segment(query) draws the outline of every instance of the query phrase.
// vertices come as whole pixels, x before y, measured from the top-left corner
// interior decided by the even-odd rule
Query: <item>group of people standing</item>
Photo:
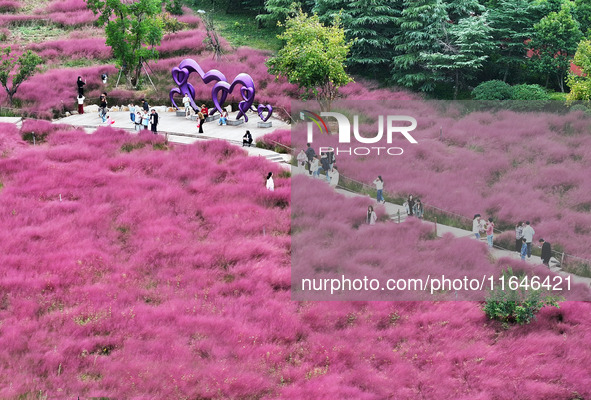
[[[492,217],[489,217],[487,221],[483,219],[480,214],[475,214],[473,220],[472,233],[474,233],[476,239],[480,240],[481,236],[480,233],[485,231],[487,239],[487,244],[489,248],[493,248],[494,229],[495,225]]]
[[[516,242],[515,243],[515,249],[520,255],[523,261],[527,255],[528,260],[531,256],[531,252],[535,231],[528,220],[524,223],[521,221],[516,224],[515,229]],[[541,248],[541,258],[543,264],[549,266],[552,251],[551,248],[551,244],[547,242],[541,237],[538,241]]]
[[[209,114],[209,108],[204,104],[202,104],[200,109],[196,112],[198,123],[199,133],[204,133],[203,128],[205,122]],[[191,100],[186,93],[183,98],[183,105],[185,109],[185,115],[186,119],[191,119],[191,116],[193,109],[191,105]],[[220,115],[218,125],[227,125],[228,116],[228,112],[224,109]]]
[[[135,124],[135,130],[139,132],[143,129],[147,130],[150,124],[151,130],[154,134],[157,134],[157,128],[159,121],[159,116],[157,112],[153,109],[149,110],[149,106],[146,100],[144,98],[142,101],[142,106],[136,106],[132,103],[129,105],[129,109],[131,122]]]
[[[417,197],[416,201],[411,193],[407,198],[403,204],[404,207],[408,216],[415,216],[422,219],[424,214],[424,207],[420,199]],[[383,204],[386,202],[383,196],[384,182],[382,176],[378,174],[378,176],[372,183],[375,185],[377,193],[376,196],[376,201]]]
[[[331,186],[336,187],[338,184],[340,177],[339,172],[335,164],[336,162],[334,151],[322,152],[318,156],[313,148],[312,148],[310,143],[307,143],[307,150],[301,150],[296,159],[299,168],[305,171],[307,168],[309,175],[315,178],[320,178],[320,173],[321,171],[325,173],[325,179]]]

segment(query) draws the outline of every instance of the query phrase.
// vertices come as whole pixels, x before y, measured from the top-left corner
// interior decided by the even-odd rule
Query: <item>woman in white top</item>
[[[480,232],[482,229],[481,215],[479,214],[475,214],[473,220],[473,225],[472,232],[475,236],[476,239],[480,239]]]
[[[271,172],[269,172],[266,179],[266,186],[267,190],[272,191],[274,191],[274,184],[273,177],[272,179],[273,173]]]
[[[319,161],[317,157],[314,157],[311,163],[311,169],[313,173],[313,178],[319,178],[319,173],[320,165]]]
[[[303,171],[305,171],[305,164],[307,160],[307,157],[303,149],[302,149],[298,155],[297,157],[298,167],[299,168]]]
[[[190,98],[188,96],[188,94],[185,94],[182,101],[185,109],[185,115],[186,119],[190,119],[191,114],[190,109],[191,111],[190,102],[191,101]]]
[[[336,167],[336,166],[333,165],[333,166],[329,172],[330,181],[329,182],[330,186],[335,187],[338,185],[339,179],[339,173]]]
[[[385,203],[385,201],[382,194],[383,194],[383,190],[384,184],[383,180],[381,176],[377,176],[379,177],[372,182],[376,185],[377,194],[376,199],[378,203],[380,202]]]
[[[368,206],[367,217],[367,223],[370,225],[375,225],[375,224],[377,220],[377,216],[372,206]]]

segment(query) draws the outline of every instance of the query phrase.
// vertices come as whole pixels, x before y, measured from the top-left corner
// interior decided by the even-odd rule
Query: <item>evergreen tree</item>
[[[441,51],[433,53],[424,53],[423,57],[426,61],[427,67],[440,74],[452,79],[454,83],[454,99],[457,98],[458,91],[463,82],[467,77],[471,77],[474,73],[482,67],[484,62],[487,58],[494,44],[491,33],[492,29],[487,25],[486,14],[479,17],[476,16],[460,19],[457,24],[453,24],[447,23],[444,27],[444,39]]]
[[[375,77],[382,75],[388,75],[388,68],[394,55],[393,44],[393,38],[397,36],[399,32],[395,24],[396,19],[401,13],[401,2],[394,0],[355,0],[349,3],[348,12],[349,18],[343,18],[343,25],[348,39],[354,39],[348,63],[354,70]]]
[[[583,34],[587,35],[587,37],[591,37],[591,2],[588,0],[575,0],[575,4],[574,13],[577,20],[580,24],[580,28]]]
[[[549,77],[553,74],[557,80],[558,87],[564,92],[564,86],[566,75],[570,67],[570,60],[575,53],[579,42],[583,36],[579,28],[579,24],[574,18],[572,14],[572,3],[567,1],[562,6],[559,12],[552,12],[547,16],[541,19],[540,22],[534,25],[534,35],[530,44],[534,52],[532,59],[537,70],[542,73],[546,74],[547,78],[546,86],[547,86]]]
[[[535,22],[539,21],[539,9],[529,0],[499,0],[499,7],[490,11],[490,24],[493,29],[492,33],[497,46],[497,57],[495,57],[495,63],[502,68],[502,79],[505,83],[509,75],[523,65],[527,58],[527,52],[529,48],[527,44],[532,37],[534,32],[533,27]]]
[[[445,6],[441,0],[403,0],[403,9],[400,15],[393,18],[396,28],[400,33],[393,38],[395,54],[392,60],[392,80],[399,85],[424,91],[433,91],[435,81],[438,77],[436,73],[425,68],[425,61],[424,54],[442,51],[440,39],[443,31],[443,24],[447,23],[448,18],[445,10]]]
[[[457,24],[461,18],[470,16],[479,15],[486,11],[486,8],[476,0],[444,0],[445,8],[447,12],[448,16],[450,22]]]

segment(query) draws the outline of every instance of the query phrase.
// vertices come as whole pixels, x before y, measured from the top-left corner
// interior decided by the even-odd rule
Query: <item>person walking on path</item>
[[[150,118],[151,127],[151,131],[155,134],[157,134],[157,128],[159,117],[154,108],[153,110],[152,108]]]
[[[527,248],[526,239],[524,238],[521,239],[522,246],[520,252],[521,260],[524,261],[527,254]]]
[[[203,125],[205,122],[205,117],[204,115],[200,110],[197,115],[198,115],[199,124],[198,125],[199,129],[198,133],[204,133],[203,129]]]
[[[311,169],[313,178],[315,178],[319,177],[320,163],[317,156],[315,157],[314,157],[311,163]]]
[[[274,187],[273,174],[272,172],[269,172],[266,179],[266,186],[267,190],[272,191],[274,191]]]
[[[84,87],[86,83],[82,78],[81,76],[78,76],[77,83],[78,97],[84,97]]]
[[[142,114],[142,123],[144,127],[144,130],[148,130],[149,123],[150,119],[150,114],[149,116],[148,112],[144,111]]]
[[[530,221],[526,221],[526,225],[522,232],[523,236],[526,240],[527,248],[527,257],[530,258],[531,256],[531,251],[533,239],[534,234],[535,236],[535,231],[531,225],[530,226]]]
[[[541,250],[541,255],[542,263],[547,266],[549,267],[549,263],[551,256],[551,245],[542,238],[540,238],[539,241],[542,251]]]
[[[142,106],[143,110],[147,113],[149,112],[149,106],[148,102],[144,99],[142,99]]]
[[[307,143],[307,148],[305,152],[308,160],[308,165],[309,173],[311,176],[313,172],[311,166],[312,162],[316,155],[316,154],[310,143]]]
[[[417,217],[417,218],[421,219],[423,218],[424,210],[423,205],[420,199],[418,197],[417,199],[414,206],[414,212]]]
[[[107,111],[107,107],[108,105],[106,93],[102,93],[104,94],[101,94],[100,99],[99,115],[102,119],[102,123],[106,122]]]
[[[328,157],[326,153],[321,153],[321,159],[320,161],[323,171],[326,175],[325,177],[327,182],[330,182],[329,173],[328,173],[330,169],[329,166],[329,162]]]
[[[129,108],[130,118],[131,122],[135,124],[135,118],[136,108],[134,104],[132,102],[129,106]]]
[[[481,215],[479,214],[475,214],[473,219],[473,223],[472,232],[475,236],[476,239],[480,240],[481,236],[480,237],[481,226],[482,228],[481,219]]]
[[[307,157],[305,151],[302,149],[298,155],[297,157],[298,167],[300,169],[303,171],[305,171],[305,166],[307,159]]]
[[[516,238],[515,247],[516,252],[520,253],[521,252],[523,233],[523,222],[521,221],[516,224],[515,231]]]
[[[334,164],[329,172],[329,176],[330,178],[329,185],[332,187],[336,187],[338,184],[340,175],[338,170],[336,166]]]
[[[408,214],[409,216],[413,216],[414,215],[414,211],[415,201],[411,193],[408,197],[407,201],[408,205]]]
[[[190,101],[191,101],[187,93],[182,99],[185,110],[185,115],[186,119],[190,119],[190,113],[191,115],[190,108]]]
[[[139,111],[137,111],[135,118],[135,131],[140,132],[141,132],[142,124],[142,113]]]
[[[384,183],[382,178],[380,174],[373,182],[373,183],[376,187],[377,192],[376,197],[377,202],[380,203],[385,203],[385,201],[383,197],[383,191]]]
[[[377,216],[372,206],[370,205],[368,208],[366,222],[370,225],[375,225],[375,224],[377,220]]]
[[[494,228],[495,225],[492,217],[489,217],[488,222],[486,225],[486,227],[487,243],[489,248],[493,248],[493,244]]]
[[[79,94],[77,98],[78,108],[78,114],[84,114],[84,102],[85,98],[84,96]]]

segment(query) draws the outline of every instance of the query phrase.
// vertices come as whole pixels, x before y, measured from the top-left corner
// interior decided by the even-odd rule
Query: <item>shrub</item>
[[[543,87],[537,85],[520,84],[513,86],[512,100],[516,100],[510,107],[516,110],[540,110],[550,101],[550,97]]]
[[[512,98],[513,89],[510,85],[505,82],[498,80],[489,80],[491,81],[486,81],[480,84],[472,91],[472,95],[475,100],[508,100]]]
[[[498,285],[496,288],[486,300],[483,309],[487,316],[491,319],[497,320],[505,324],[513,323],[524,324],[530,323],[541,309],[546,306],[551,306],[559,308],[560,297],[546,294],[541,290],[532,290],[531,287],[525,287],[521,284],[524,280],[530,283],[530,278],[524,274],[515,274],[511,268],[503,271],[504,288]],[[517,286],[512,285],[517,282]]]

